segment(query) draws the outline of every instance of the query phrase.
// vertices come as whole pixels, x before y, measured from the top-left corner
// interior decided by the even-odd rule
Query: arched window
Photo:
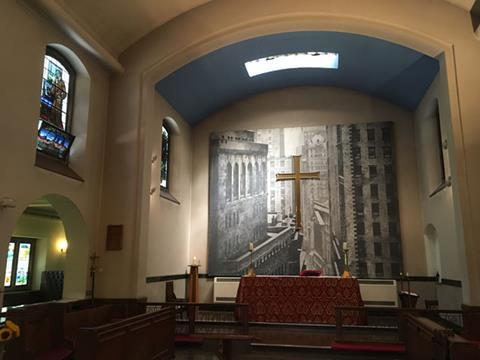
[[[253,164],[249,163],[247,169],[248,167],[248,178],[247,191],[247,195],[252,195],[253,185],[253,174],[252,165]]]
[[[170,159],[170,148],[171,134],[170,130],[167,125],[163,122],[162,129],[162,136],[161,159],[160,183],[160,185],[162,190],[168,191],[169,187],[169,181]]]
[[[238,199],[239,195],[239,168],[238,163],[235,163],[234,167],[233,180],[233,197],[234,199]]]
[[[226,201],[231,201],[232,195],[232,167],[230,163],[227,164],[226,179]]]
[[[240,195],[243,197],[245,197],[246,191],[246,168],[245,163],[242,163],[241,168],[241,172],[240,191]]]
[[[259,168],[259,166],[257,162],[255,164],[255,171],[254,182],[255,180],[254,193],[256,194],[260,193],[261,183]]]
[[[40,102],[40,110],[39,129],[37,141],[37,150],[53,157],[66,161],[74,138],[71,134],[73,105],[73,93],[76,74],[71,64],[57,51],[51,47],[47,47],[44,62]]]

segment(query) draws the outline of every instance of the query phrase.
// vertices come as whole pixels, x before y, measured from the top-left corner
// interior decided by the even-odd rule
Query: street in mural
[[[341,275],[344,269],[343,242],[347,243],[350,250],[350,271],[356,277],[389,277],[397,275],[402,271],[402,260],[393,151],[393,125],[389,122],[360,124],[236,131],[212,133],[210,140],[210,195],[208,272],[212,275],[240,275],[246,273],[250,262],[249,243],[254,243],[253,263],[258,274],[297,275],[304,269],[321,269],[325,275]],[[301,181],[301,208],[303,229],[296,232],[295,199],[294,184],[289,181],[276,182],[276,174],[292,173],[293,155],[301,155],[301,172],[320,172],[320,179]]]

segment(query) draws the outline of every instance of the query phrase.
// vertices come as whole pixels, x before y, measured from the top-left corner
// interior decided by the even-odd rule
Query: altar
[[[275,276],[258,276],[254,277],[241,277],[236,299],[236,303],[245,303],[249,305],[248,316],[248,322],[297,323],[335,324],[335,306],[363,306],[358,280],[353,278],[321,277]],[[350,325],[357,325],[362,323],[362,316],[357,312],[344,312],[343,319],[343,324]]]

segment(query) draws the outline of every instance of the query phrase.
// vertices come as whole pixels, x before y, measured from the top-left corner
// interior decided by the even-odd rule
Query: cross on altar
[[[293,155],[293,173],[276,174],[276,181],[295,181],[295,204],[296,210],[296,231],[302,230],[301,207],[301,196],[300,198],[301,188],[300,181],[309,179],[320,180],[320,171],[303,173],[300,170],[300,155]]]

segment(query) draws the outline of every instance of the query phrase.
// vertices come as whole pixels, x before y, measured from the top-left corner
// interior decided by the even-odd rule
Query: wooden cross
[[[276,174],[276,181],[295,181],[296,217],[296,231],[302,231],[301,206],[301,185],[300,181],[309,179],[320,180],[320,171],[315,172],[303,173],[300,172],[300,155],[293,155],[293,173]]]

